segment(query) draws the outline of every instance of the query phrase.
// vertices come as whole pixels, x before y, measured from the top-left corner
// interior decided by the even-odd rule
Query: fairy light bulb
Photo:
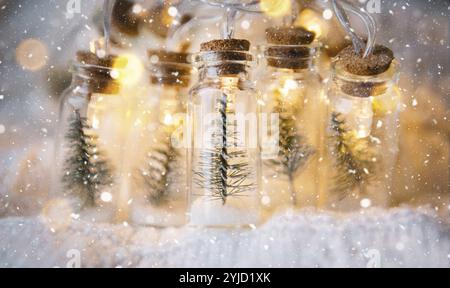
[[[298,89],[298,82],[292,79],[286,79],[283,86],[280,90],[284,96],[286,96],[290,94],[288,93],[292,90]]]
[[[299,100],[297,96],[298,93],[294,93],[299,90],[299,83],[293,79],[289,78],[288,78],[286,79],[285,79],[283,84],[279,89],[280,95],[283,99],[282,100],[286,102],[292,102],[292,104],[298,104]]]
[[[170,125],[169,126],[173,124],[173,116],[171,114],[167,113],[166,113],[164,117],[163,123],[166,125]]]
[[[364,97],[344,97],[335,100],[334,106],[336,112],[343,114],[346,118],[347,124],[354,133],[356,138],[365,138],[371,135],[372,128],[374,115],[373,106],[373,101],[371,97],[362,98]]]
[[[353,113],[355,117],[356,131],[356,138],[365,138],[370,136],[372,128],[373,120],[374,113],[372,107],[372,98],[359,98],[354,100],[354,106]]]
[[[117,73],[111,76],[118,80],[122,85],[127,86],[132,86],[136,84],[141,78],[144,72],[144,67],[140,59],[136,55],[132,54],[123,54],[118,57],[115,61],[113,65],[114,70],[112,72],[117,71],[116,67],[124,67],[120,69],[122,71],[119,73]],[[126,63],[125,67],[122,63]]]

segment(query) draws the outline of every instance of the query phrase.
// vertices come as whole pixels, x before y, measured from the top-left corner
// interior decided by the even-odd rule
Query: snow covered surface
[[[0,221],[0,267],[70,267],[79,265],[83,267],[450,267],[450,231],[448,223],[443,223],[439,218],[428,212],[402,208],[388,211],[374,210],[343,216],[339,216],[312,211],[291,212],[277,216],[262,226],[254,229],[202,229],[189,227],[174,229],[157,229],[146,227],[132,227],[128,225],[95,224],[73,219],[70,224],[57,230],[51,229],[51,225],[42,217],[24,218],[6,218]]]
[[[44,191],[48,191],[47,182],[51,154],[51,141],[45,145],[0,153],[0,162],[4,168],[0,172],[0,267],[188,267],[450,267],[450,224],[435,215],[434,209],[424,210],[413,208],[400,208],[388,210],[367,210],[362,214],[358,213],[343,215],[332,214],[309,210],[291,212],[276,216],[261,226],[254,229],[205,229],[188,227],[167,229],[158,229],[147,227],[133,227],[127,224],[104,224],[88,222],[86,217],[74,214],[64,201],[50,200]]]

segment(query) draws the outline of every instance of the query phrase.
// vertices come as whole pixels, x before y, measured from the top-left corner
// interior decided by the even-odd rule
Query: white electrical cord
[[[233,22],[237,16],[237,12],[256,13],[262,13],[262,11],[254,7],[260,4],[261,0],[254,0],[245,2],[232,0],[219,1],[217,0],[195,0],[201,4],[205,4],[212,7],[226,8],[225,15],[226,20],[223,26],[222,30],[222,34],[223,38],[232,38],[234,31],[234,27]],[[185,34],[192,30],[196,26],[203,22],[217,21],[223,18],[221,14],[220,16],[213,16],[195,17],[183,25],[180,26],[173,30],[173,31],[168,39],[167,45],[170,49],[174,49],[179,40],[183,39]],[[181,6],[182,2],[179,3]]]
[[[343,27],[350,36],[356,53],[364,52],[363,57],[365,58],[370,55],[373,51],[375,45],[376,39],[376,23],[374,18],[370,14],[363,10],[357,8],[344,0],[332,0],[333,9],[337,18]],[[363,22],[367,30],[367,43],[364,43],[363,39],[359,37],[351,26],[350,22],[345,11],[349,12],[359,17]]]
[[[217,7],[229,8],[230,9],[244,12],[253,13],[262,13],[263,11],[259,9],[259,5],[262,2],[259,0],[246,1],[224,0],[221,1],[217,0],[196,0],[205,4]],[[255,8],[255,6],[258,6],[258,8]]]
[[[104,48],[106,55],[109,55],[109,51],[111,24],[112,12],[115,1],[116,0],[104,0],[103,10],[104,16],[103,28],[104,30]]]
[[[363,10],[358,8],[344,0],[332,0],[333,9],[337,18],[343,27],[352,39],[354,48],[357,53],[364,51],[364,57],[366,57],[372,53],[376,42],[376,24],[375,20],[370,14]],[[226,20],[223,27],[222,34],[223,38],[232,38],[234,30],[233,23],[238,11],[239,12],[254,13],[263,13],[260,6],[261,0],[235,1],[237,0],[195,0],[201,3],[214,7],[226,8],[225,15]],[[367,30],[367,44],[362,38],[357,35],[351,25],[346,13],[346,11],[359,17],[363,22]],[[190,30],[194,25],[190,20],[187,24],[180,27],[174,32],[173,36],[178,36],[187,30]],[[292,0],[293,4],[292,9],[293,11],[291,21],[293,22],[298,15],[297,2]],[[201,18],[193,18],[198,21],[207,21],[217,19],[217,16],[208,17]],[[175,37],[173,38],[177,39],[180,37]]]

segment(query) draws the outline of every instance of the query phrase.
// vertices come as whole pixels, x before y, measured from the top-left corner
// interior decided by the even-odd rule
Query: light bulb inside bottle
[[[166,125],[172,125],[173,123],[173,119],[172,115],[167,113],[168,114],[165,114],[163,122]]]
[[[290,91],[293,90],[298,89],[298,82],[292,79],[286,79],[283,86],[280,90],[283,95],[283,96],[287,97],[288,96]]]
[[[98,129],[99,127],[99,123],[100,125],[98,117],[95,115],[93,115],[92,120],[92,125],[93,129]]]
[[[372,98],[350,97],[352,98],[342,98],[338,100],[335,104],[335,111],[344,115],[349,129],[353,130],[356,137],[360,139],[368,137],[371,135],[372,130],[374,113],[373,111]]]
[[[361,98],[356,100],[354,112],[355,116],[355,123],[357,128],[356,133],[356,138],[365,138],[370,136],[372,128],[373,120],[373,115],[374,115],[372,107],[372,98]]]

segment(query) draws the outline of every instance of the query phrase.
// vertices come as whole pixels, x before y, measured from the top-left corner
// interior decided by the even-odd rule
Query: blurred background
[[[38,168],[49,169],[50,162],[44,156],[54,134],[59,95],[70,83],[70,62],[77,50],[88,50],[102,35],[102,0],[0,0],[0,179],[19,193],[46,190],[41,186],[30,183],[31,176],[44,177]],[[429,205],[440,213],[448,214],[450,207],[449,199],[450,87],[450,19],[450,1],[442,0],[425,1],[421,0],[375,1],[358,0],[353,3],[370,10],[379,25],[378,42],[392,48],[401,64],[402,74],[400,87],[403,94],[404,108],[401,125],[402,135],[392,206],[404,204]],[[114,43],[113,50],[135,56],[138,65],[146,66],[146,49],[167,47],[195,52],[203,41],[218,37],[222,28],[220,24],[224,9],[220,7],[209,7],[197,1],[181,1],[117,0],[113,13],[112,39]],[[332,13],[330,1],[324,0],[311,1],[298,0],[298,5],[286,9],[297,9],[299,14],[296,24],[312,30],[319,34],[324,46],[324,57],[332,57],[349,42]],[[264,28],[281,21],[278,16],[286,10],[283,0],[261,1],[270,7],[265,13],[259,14],[252,13],[240,14],[236,23],[236,37],[249,39],[255,47],[264,43]],[[139,85],[147,85],[146,70],[132,70],[140,80]],[[177,27],[189,21],[193,23],[188,31],[173,34]],[[352,21],[359,32],[365,33],[358,21]],[[27,212],[15,211],[19,215]]]

